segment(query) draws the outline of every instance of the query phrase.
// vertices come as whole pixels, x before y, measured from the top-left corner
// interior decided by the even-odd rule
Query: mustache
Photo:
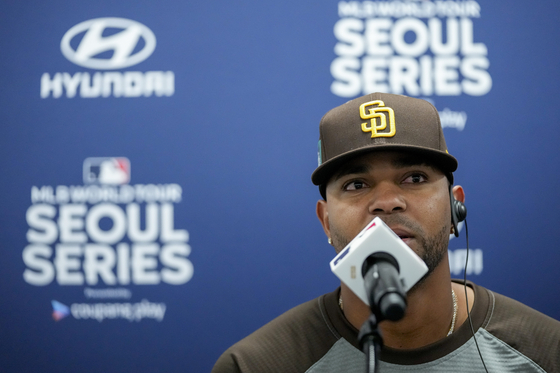
[[[399,214],[394,214],[392,215],[378,216],[383,222],[389,226],[393,226],[397,225],[403,227],[409,231],[420,242],[422,247],[426,243],[427,237],[425,232],[423,228],[417,223]],[[346,237],[336,230],[333,229],[331,232],[334,245],[338,252],[348,245],[354,237]]]
[[[421,226],[415,222],[402,215],[398,214],[394,214],[392,215],[378,216],[383,222],[389,226],[393,226],[398,225],[403,227],[413,233],[415,237],[423,239],[425,237],[425,233]]]

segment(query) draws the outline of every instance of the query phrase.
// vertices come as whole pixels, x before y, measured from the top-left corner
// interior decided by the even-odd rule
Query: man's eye
[[[366,187],[366,185],[364,182],[360,181],[353,181],[346,184],[345,183],[344,190],[358,190]]]
[[[415,174],[408,176],[404,181],[404,183],[413,183],[411,184],[421,183],[427,181],[426,177],[424,175],[420,174]]]

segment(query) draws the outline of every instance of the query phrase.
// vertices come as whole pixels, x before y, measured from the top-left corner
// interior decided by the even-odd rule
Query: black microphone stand
[[[361,327],[358,337],[360,347],[366,355],[366,373],[377,373],[379,354],[383,344],[383,339],[381,333],[378,328],[378,323],[384,320],[397,321],[403,318],[406,308],[406,294],[400,281],[399,276],[399,268],[398,263],[394,257],[387,253],[375,253],[368,257],[364,262],[362,268],[362,272],[365,282],[366,292],[370,306],[371,314]]]
[[[378,358],[381,348],[383,345],[383,339],[379,330],[376,316],[372,313],[362,326],[358,336],[360,346],[362,350],[366,355],[366,373],[374,373],[378,372]]]

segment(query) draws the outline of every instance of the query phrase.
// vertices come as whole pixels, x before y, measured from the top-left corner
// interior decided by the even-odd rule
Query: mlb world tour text
[[[174,203],[181,200],[181,187],[175,184],[162,185],[107,187],[91,186],[87,188],[59,186],[55,189],[51,187],[33,187],[31,195],[33,204],[27,209],[26,218],[29,228],[26,235],[29,243],[24,249],[22,255],[26,268],[23,274],[24,280],[31,285],[44,286],[56,281],[59,285],[95,285],[101,282],[106,285],[150,285],[164,283],[179,285],[188,282],[193,274],[193,266],[188,257],[191,250],[188,244],[189,236],[187,230],[174,228]]]
[[[432,1],[418,2],[382,1],[346,2],[339,2],[339,14],[341,18],[334,26],[334,34],[337,39],[334,51],[337,56],[331,64],[331,73],[334,79],[330,90],[340,97],[350,97],[376,91],[391,92],[396,94],[451,96],[463,94],[478,96],[488,93],[493,85],[488,69],[490,64],[487,57],[488,51],[484,43],[474,41],[473,23],[472,18],[480,18],[480,7],[476,1]]]

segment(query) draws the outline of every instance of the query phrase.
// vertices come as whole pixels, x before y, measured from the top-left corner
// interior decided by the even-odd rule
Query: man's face
[[[343,165],[327,184],[326,193],[327,199],[318,203],[317,212],[325,230],[337,252],[343,249],[374,217],[378,216],[410,247],[426,262],[430,273],[439,264],[446,253],[451,226],[448,180],[440,170],[424,162],[420,156],[394,152],[375,152],[354,159]]]

